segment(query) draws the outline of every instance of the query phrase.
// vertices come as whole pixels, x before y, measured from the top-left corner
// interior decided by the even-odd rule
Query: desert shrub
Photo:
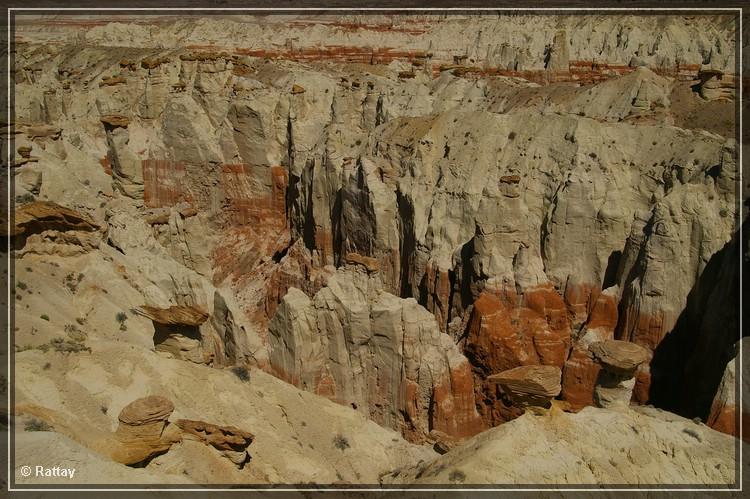
[[[515,139],[516,135],[516,133],[515,131],[511,131],[508,136],[508,139],[512,140]]]
[[[466,476],[464,472],[460,470],[453,470],[449,475],[448,479],[452,482],[464,482],[466,478]]]
[[[348,439],[340,434],[337,434],[333,439],[333,443],[336,448],[342,451],[350,447],[348,440]]]
[[[91,349],[80,342],[67,340],[63,338],[56,338],[50,341],[50,345],[55,351],[63,353],[77,353],[85,351],[91,352]]]
[[[244,382],[248,382],[250,381],[250,377],[249,372],[246,367],[240,366],[236,366],[232,368],[231,369],[231,370],[235,376],[239,379]]]
[[[24,429],[26,431],[32,432],[39,431],[52,431],[52,427],[44,421],[34,418],[26,422]]]
[[[78,286],[84,278],[84,273],[78,273],[77,278],[73,272],[66,274],[65,280],[65,284],[68,289],[74,294],[77,290]]]
[[[42,314],[41,316],[40,314],[40,319],[47,321],[50,321],[50,319],[48,315],[46,314]]]
[[[16,285],[17,288],[22,290],[26,290],[28,286],[27,285],[26,283],[22,281],[18,281]]]
[[[72,340],[81,343],[87,338],[87,334],[84,332],[79,330],[76,325],[68,324],[65,327],[65,331]]]
[[[124,312],[118,312],[115,317],[117,322],[120,323],[124,323],[128,318],[127,314]]]

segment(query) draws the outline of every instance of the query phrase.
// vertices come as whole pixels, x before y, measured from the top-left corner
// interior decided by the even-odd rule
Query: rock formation
[[[735,468],[734,440],[703,425],[654,409],[625,410],[599,409],[589,407],[576,414],[568,414],[557,411],[539,416],[528,413],[515,420],[475,436],[438,458],[383,477],[383,482],[391,484],[440,484],[461,486],[525,484],[533,480],[548,484],[566,483],[589,484],[642,482],[663,484],[722,483],[732,479]],[[550,456],[565,456],[565,459],[551,459]],[[715,450],[706,452],[706,446]]]
[[[169,425],[168,420],[174,409],[173,405],[167,398],[156,396],[149,396],[135,401],[123,408],[118,417],[119,423],[114,435],[111,456],[114,461],[129,465],[141,463],[154,456],[168,451],[172,444],[181,438],[173,425]]]
[[[214,478],[265,483],[292,478],[318,483],[377,481],[379,473],[435,456],[426,443],[448,456],[498,424],[538,431],[526,408],[544,406],[543,418],[564,407],[575,427],[619,413],[636,426],[660,426],[626,407],[647,403],[732,433],[733,347],[739,339],[739,261],[749,254],[740,234],[747,188],[740,186],[734,21],[731,15],[484,15],[328,15],[132,18],[24,18],[17,25],[14,65],[15,122],[5,124],[16,216],[7,233],[15,259],[13,351],[23,359],[25,402],[63,412],[60,401],[74,393],[88,405],[88,424],[106,427],[96,393],[110,393],[108,382],[133,398],[132,387],[158,376],[160,392],[189,383],[197,395],[174,398],[179,424],[154,421],[121,430],[179,432],[183,440],[158,457],[159,438],[132,455],[174,475],[195,455],[193,483]],[[616,473],[598,462],[561,476],[644,484],[645,477],[677,483],[693,461],[673,467],[649,449],[631,459],[639,471]],[[259,469],[247,465],[246,444],[268,442],[292,420],[293,434],[307,434],[315,450],[290,437],[282,442],[301,462],[280,464],[269,445]],[[306,398],[305,411],[335,413],[336,434],[304,430],[289,401]],[[287,398],[282,415],[270,401],[276,396],[250,387],[267,372],[294,386],[266,383]],[[34,362],[66,374],[53,382],[65,395],[50,399],[32,380],[52,377]],[[393,429],[406,439],[389,446],[349,432],[354,422],[389,440]],[[256,409],[236,401],[249,397],[265,411],[246,427],[243,414]],[[717,471],[683,475],[700,482],[725,479],[729,472]],[[338,463],[355,449],[370,451],[349,469]],[[726,444],[708,436],[688,443],[725,450]],[[106,355],[143,359],[105,368]],[[210,424],[191,406],[205,404],[215,416]],[[670,471],[641,474],[647,460]],[[152,367],[160,361],[179,376]],[[402,450],[405,459],[381,457]]]
[[[602,368],[599,375],[594,393],[594,399],[599,407],[610,407],[614,405],[629,405],[635,383],[635,375],[637,368],[649,359],[649,352],[644,348],[634,343],[615,340],[607,340],[590,344],[589,349]]]
[[[185,420],[181,419],[172,424],[168,420],[174,409],[173,402],[162,396],[147,396],[136,400],[124,407],[118,417],[118,426],[114,433],[87,427],[74,419],[60,412],[29,404],[24,404],[16,408],[16,415],[28,414],[37,416],[43,421],[51,423],[54,429],[81,443],[95,452],[103,455],[116,462],[131,466],[144,466],[153,458],[169,451],[173,445],[187,438],[191,438],[222,451],[222,455],[226,457],[240,468],[250,459],[246,448],[253,442],[253,434],[231,427],[223,427],[201,421]]]
[[[726,367],[711,407],[706,423],[710,427],[729,435],[740,436],[740,426],[747,428],[746,424],[750,423],[750,412],[746,396],[743,400],[742,406],[738,407],[737,393],[741,390],[745,393],[750,382],[744,372],[742,376],[738,376],[738,359],[740,349],[744,349],[743,357],[748,359],[747,340],[743,339],[736,346],[737,355],[729,361]],[[742,436],[745,441],[750,440],[750,436],[745,431]]]
[[[180,428],[183,432],[183,438],[189,435],[221,451],[223,455],[227,457],[241,469],[250,458],[246,449],[252,443],[254,436],[250,433],[234,427],[223,427],[199,421],[180,419],[175,422],[176,426]]]
[[[502,391],[512,399],[513,403],[522,407],[529,406],[549,407],[551,399],[557,396],[561,392],[560,381],[561,372],[559,368],[554,366],[537,366],[532,365],[518,367],[501,373],[489,376],[487,381],[496,383],[501,386]]]
[[[274,373],[295,385],[357,409],[384,426],[399,429],[412,440],[423,441],[432,428],[455,438],[470,436],[484,428],[475,408],[470,365],[448,336],[440,331],[432,315],[412,299],[402,299],[383,291],[379,274],[345,270],[337,273],[328,280],[327,286],[317,292],[312,300],[293,287],[285,296],[269,326],[270,364]]]

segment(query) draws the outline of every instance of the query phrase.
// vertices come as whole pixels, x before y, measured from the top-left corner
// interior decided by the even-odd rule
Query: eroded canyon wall
[[[101,243],[134,260],[149,277],[136,285],[142,304],[159,310],[150,341],[199,363],[257,365],[296,385],[351,406],[418,442],[438,433],[458,440],[519,415],[519,408],[487,377],[522,365],[552,365],[562,370],[562,399],[572,411],[592,404],[602,365],[588,347],[602,340],[625,340],[645,347],[653,358],[638,369],[633,398],[639,403],[662,400],[658,393],[674,385],[674,362],[658,360],[667,341],[717,345],[707,365],[695,359],[679,379],[694,379],[705,367],[713,380],[701,395],[700,409],[674,406],[674,410],[705,413],[726,365],[732,333],[718,338],[710,327],[680,334],[682,316],[712,310],[701,290],[738,226],[738,153],[734,135],[734,33],[731,19],[719,17],[485,17],[351,18],[344,22],[292,18],[145,22],[134,24],[84,22],[62,26],[51,18],[20,25],[16,54],[16,199],[49,199],[87,214],[101,226]],[[202,322],[182,319],[174,305],[197,311]],[[694,114],[709,114],[713,119],[691,120]]]

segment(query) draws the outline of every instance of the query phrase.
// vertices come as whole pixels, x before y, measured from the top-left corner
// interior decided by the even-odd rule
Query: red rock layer
[[[594,307],[595,303],[602,289],[598,286],[592,286],[585,284],[569,284],[565,287],[564,300],[571,314],[574,323],[581,324],[588,319]]]
[[[635,384],[631,401],[641,405],[648,403],[649,399],[649,393],[651,382],[650,366],[647,364],[643,364],[637,368],[635,379]]]
[[[571,354],[565,362],[563,370],[561,398],[569,403],[570,410],[578,411],[589,405],[594,405],[593,395],[601,367],[594,359],[585,345],[577,345],[572,348]],[[595,334],[597,340],[614,339],[614,332],[618,319],[618,303],[615,296],[599,293],[590,311],[584,330],[584,334]],[[582,296],[578,292],[574,296]],[[588,296],[594,296],[593,292]],[[590,299],[585,300],[590,303]]]
[[[517,296],[513,292],[491,293],[484,290],[475,302],[469,321],[467,337],[464,350],[474,367],[475,389],[479,408],[486,425],[492,426],[520,415],[520,410],[514,407],[498,390],[497,386],[486,382],[486,376],[524,365],[552,365],[563,368],[571,346],[569,313],[561,296],[550,286],[540,286]]]
[[[586,329],[591,330],[596,329],[599,333],[600,339],[614,339],[614,331],[617,325],[618,319],[618,302],[616,297],[608,294],[599,294],[596,299],[586,324]]]
[[[578,411],[587,406],[594,405],[594,391],[601,367],[594,359],[586,347],[579,346],[575,346],[572,350],[571,354],[564,364],[562,382],[562,390],[561,395],[562,399],[568,402],[570,410],[574,411]]]
[[[736,406],[732,405],[724,405],[720,402],[715,400],[706,424],[716,430],[739,438],[739,422],[737,419],[738,412],[742,422],[743,433],[741,438],[746,442],[750,443],[750,431],[747,430],[750,428],[750,413],[743,411],[738,411]]]
[[[426,289],[426,299],[425,308],[431,312],[435,316],[441,331],[445,332],[448,319],[448,315],[450,303],[451,288],[451,284],[448,272],[439,269],[431,260],[426,266],[423,281],[424,289]]]
[[[353,32],[362,30],[378,32],[401,33],[416,35],[424,34],[428,31],[426,23],[420,23],[416,21],[401,20],[400,24],[412,24],[416,27],[394,26],[390,24],[362,23],[349,23],[338,21],[323,21],[317,20],[316,21],[292,21],[286,25],[294,28],[302,28],[321,25],[339,28],[343,31]]]
[[[648,349],[653,353],[669,331],[673,328],[676,321],[674,314],[661,311],[654,313],[642,313],[638,310],[632,308],[625,311],[618,329],[618,339],[634,342]],[[650,374],[639,370],[639,374],[636,378],[637,383],[634,392],[634,400],[644,404],[648,399],[648,394],[650,387]]]
[[[104,158],[100,158],[100,163],[104,171],[107,175],[112,176],[112,169],[110,161],[108,157],[102,157]]]
[[[488,428],[476,410],[474,394],[474,382],[470,364],[464,361],[459,366],[451,366],[449,375],[435,386],[433,396],[434,406],[430,421],[431,429],[437,430],[457,439],[468,438]]]
[[[144,185],[144,201],[147,207],[154,208],[172,206],[183,201],[192,202],[193,198],[188,189],[186,179],[186,169],[184,163],[167,160],[150,159],[142,161]]]
[[[243,225],[250,224],[277,227],[283,227],[286,222],[286,207],[285,198],[288,179],[286,169],[281,166],[270,167],[271,187],[271,193],[258,195],[250,165],[242,164],[226,164],[221,166],[221,186],[227,202],[226,212],[234,225]]]

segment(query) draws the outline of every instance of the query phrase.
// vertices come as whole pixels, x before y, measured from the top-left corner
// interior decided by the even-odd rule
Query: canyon
[[[488,12],[474,15],[64,16],[17,16],[13,58],[14,116],[3,128],[10,150],[15,208],[5,235],[14,259],[15,434],[18,454],[34,455],[55,444],[90,467],[75,476],[84,483],[134,481],[175,483],[458,484],[527,483],[733,484],[740,425],[750,413],[737,396],[741,377],[740,264],[748,259],[746,216],[747,185],[741,185],[737,111],[740,83],[734,18],[730,15],[511,15]],[[530,463],[550,454],[566,458],[535,475]],[[23,431],[20,421],[50,429],[55,431]]]

